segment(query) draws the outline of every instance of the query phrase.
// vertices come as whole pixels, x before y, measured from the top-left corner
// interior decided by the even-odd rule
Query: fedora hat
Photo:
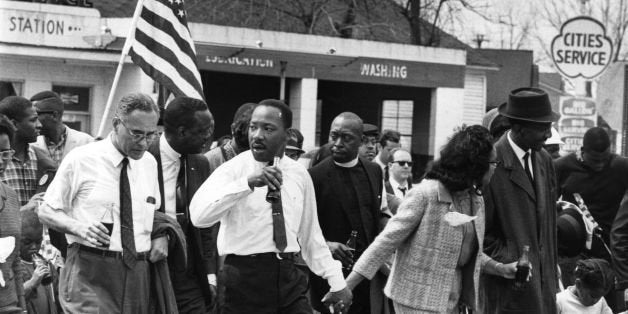
[[[575,205],[568,202],[559,202],[559,207],[562,207],[562,211],[559,214],[557,220],[557,234],[558,252],[560,256],[571,257],[577,256],[580,253],[585,249],[587,238],[587,233],[585,224],[582,215]]]
[[[557,121],[560,115],[552,111],[551,104],[548,96],[546,92],[537,88],[519,88],[510,92],[508,101],[500,106],[498,111],[503,116],[513,119],[541,123],[549,123]]]

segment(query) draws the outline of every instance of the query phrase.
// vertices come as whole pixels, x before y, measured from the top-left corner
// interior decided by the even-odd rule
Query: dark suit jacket
[[[377,164],[362,158],[359,159],[366,171],[369,182],[372,201],[371,214],[362,212],[357,217],[350,209],[357,207],[357,204],[351,204],[346,196],[349,193],[353,193],[343,182],[332,158],[328,157],[314,167],[309,170],[315,189],[319,222],[324,238],[328,241],[344,243],[349,239],[351,230],[364,230],[367,234],[359,236],[365,236],[366,242],[370,244],[380,231],[379,219],[381,218],[381,206],[383,186],[383,175],[381,169]],[[330,288],[323,279],[314,275],[311,278],[311,286],[314,298],[312,302],[315,308],[320,307],[320,300]],[[341,225],[340,221],[349,221],[350,226]]]
[[[202,263],[196,268],[204,270],[204,274],[199,274],[199,282],[205,291],[209,294],[209,289],[206,276],[208,274],[217,274],[216,257],[217,253],[216,240],[213,236],[212,228],[196,228],[189,224],[190,232],[194,239],[188,240],[188,246],[191,246],[192,254],[188,260],[188,265],[195,263]],[[191,154],[186,156],[187,168],[187,199],[191,200],[194,194],[206,179],[209,175],[209,164],[207,159],[201,154]],[[157,162],[157,167],[161,198],[161,206],[159,211],[165,212],[165,207],[163,177],[159,140],[155,140],[151,145],[148,150],[155,158]]]
[[[498,160],[501,164],[496,168],[489,185],[483,189],[486,209],[486,228],[484,244],[485,253],[498,262],[506,264],[517,261],[521,254],[523,245],[530,245],[529,259],[532,266],[532,276],[528,286],[522,291],[514,290],[512,281],[496,276],[485,276],[485,290],[488,298],[484,313],[536,313],[541,314],[556,313],[557,272],[556,213],[557,187],[554,167],[550,155],[544,150],[535,153],[533,166],[534,186],[528,178],[505,134],[495,145]]]

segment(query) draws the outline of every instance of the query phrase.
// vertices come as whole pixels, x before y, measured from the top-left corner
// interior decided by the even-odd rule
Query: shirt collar
[[[68,130],[69,127],[65,125],[64,124],[63,134],[62,132],[61,138],[58,143],[53,143],[55,142],[50,141],[48,137],[44,137],[45,140],[47,145],[50,146],[58,147],[65,143],[69,131]]]
[[[338,166],[345,168],[350,168],[355,167],[358,163],[358,158],[357,155],[355,159],[345,163],[341,163],[334,161],[334,163]]]
[[[106,146],[106,150],[109,152],[108,156],[114,167],[119,167],[122,161],[126,157],[129,161],[129,168],[133,168],[134,163],[136,162],[134,159],[124,155],[113,145],[112,137],[114,136],[113,131],[106,138],[102,140],[103,144]]]
[[[161,135],[160,140],[161,153],[162,153],[164,157],[166,157],[168,161],[177,161],[180,159],[181,155],[173,149],[166,139],[165,133]]]
[[[399,183],[391,176],[389,180],[390,184],[393,189],[398,189],[400,187],[406,188],[407,190],[407,182],[406,180],[402,186],[400,183]]]
[[[530,153],[530,149],[529,149],[526,151],[525,151],[521,148],[512,140],[511,136],[511,132],[509,131],[507,135],[508,141],[509,143],[516,155],[519,159],[523,159],[523,158],[526,153]]]

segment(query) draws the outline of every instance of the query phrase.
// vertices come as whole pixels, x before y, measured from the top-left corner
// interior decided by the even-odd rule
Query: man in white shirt
[[[156,158],[158,176],[162,198],[160,210],[178,221],[186,238],[187,248],[187,265],[181,265],[180,260],[174,253],[169,256],[168,266],[179,313],[207,313],[215,301],[216,289],[216,245],[212,228],[196,229],[190,224],[188,205],[196,191],[209,175],[210,169],[208,160],[201,153],[204,147],[208,143],[214,128],[214,120],[204,101],[188,97],[176,97],[166,107],[163,112],[164,132],[160,138],[152,143],[148,151]]]
[[[413,162],[410,153],[404,149],[400,148],[396,148],[390,151],[390,161],[388,162],[389,174],[389,178],[386,182],[386,193],[393,194],[399,199],[404,199],[407,194],[408,190],[412,188],[412,185],[410,179],[411,178]]]
[[[379,165],[383,172],[385,177],[388,175],[386,171],[386,167],[389,159],[389,154],[392,149],[401,147],[400,140],[401,134],[397,131],[392,130],[386,129],[388,130],[383,130],[381,136],[379,140],[378,149],[378,153],[373,161]]]
[[[284,153],[293,112],[282,102],[277,100],[264,100],[257,105],[252,114],[249,129],[249,141],[251,150],[242,153],[220,166],[199,189],[194,196],[190,205],[191,222],[198,227],[209,227],[220,221],[221,225],[218,237],[218,250],[221,255],[226,255],[223,271],[226,289],[223,313],[312,313],[306,294],[308,288],[306,276],[294,266],[294,253],[301,251],[304,259],[311,270],[328,281],[333,292],[330,302],[335,303],[338,309],[345,308],[350,304],[352,296],[344,281],[340,262],[334,261],[322,235],[318,222],[313,184],[305,168],[296,161],[285,157]]]
[[[45,194],[44,203],[39,209],[40,220],[57,230],[65,233],[69,244],[66,263],[60,274],[59,296],[63,309],[68,313],[149,313],[150,300],[149,261],[154,262],[167,257],[168,242],[165,237],[151,239],[154,211],[161,206],[155,159],[149,154],[145,154],[151,141],[157,138],[158,108],[148,96],[141,94],[131,94],[122,98],[116,109],[116,114],[113,120],[113,130],[106,139],[77,148],[70,152],[62,162],[56,176]]]

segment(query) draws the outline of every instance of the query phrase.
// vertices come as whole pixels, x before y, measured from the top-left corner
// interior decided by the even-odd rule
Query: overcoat
[[[545,150],[537,151],[533,154],[533,182],[528,178],[522,165],[508,141],[508,134],[504,134],[495,145],[498,163],[488,187],[483,188],[486,208],[486,227],[484,249],[487,255],[497,261],[505,264],[517,261],[521,255],[524,245],[530,246],[529,257],[532,268],[532,276],[528,285],[521,289],[514,289],[513,280],[484,274],[484,291],[486,304],[485,313],[534,313],[539,314],[556,313],[555,295],[558,289],[557,272],[556,213],[557,189],[555,172],[551,157]]]

